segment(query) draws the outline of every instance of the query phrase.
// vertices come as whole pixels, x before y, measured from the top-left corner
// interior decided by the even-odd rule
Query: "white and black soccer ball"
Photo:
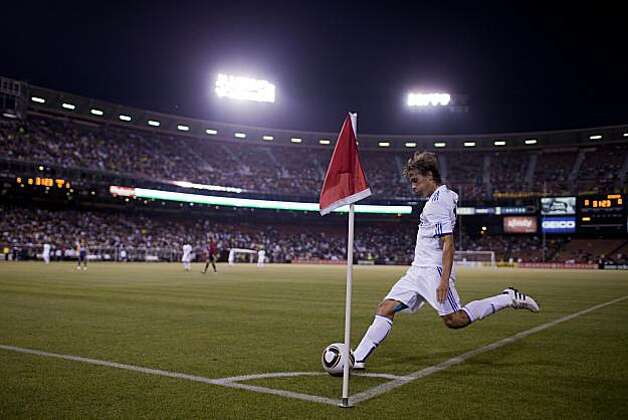
[[[332,343],[323,350],[321,360],[324,370],[332,376],[343,376],[344,363],[343,356],[344,343]],[[349,369],[353,368],[355,361],[355,359],[352,351],[350,349],[349,354]]]

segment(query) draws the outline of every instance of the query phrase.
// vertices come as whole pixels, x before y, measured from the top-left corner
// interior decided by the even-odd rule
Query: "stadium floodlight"
[[[272,141],[274,140],[274,136],[270,135],[263,135],[262,139],[266,141]]]
[[[259,102],[264,102],[275,103],[275,85],[265,80],[260,80],[247,77],[224,74],[218,74],[215,85],[215,92],[218,97]]]
[[[90,113],[97,116],[101,116],[105,114],[104,113],[103,111],[99,109],[94,108],[90,110]]]
[[[417,144],[416,142],[406,142],[405,145],[405,147],[410,148],[414,148],[418,145]]]
[[[290,139],[291,143],[302,143],[302,140],[303,139],[294,137]]]
[[[386,141],[380,141],[382,142],[378,142],[378,146],[381,147],[385,148],[390,147],[390,142]]]
[[[32,102],[44,104],[46,101],[45,99],[40,97],[34,96],[30,98]]]
[[[235,132],[234,135],[235,138],[244,139],[246,138],[246,133],[239,132]]]
[[[130,122],[132,118],[131,116],[123,114],[120,114],[119,117],[119,119],[123,121]]]
[[[12,119],[16,119],[17,117],[16,115],[10,112],[6,111],[2,113],[2,115],[7,118]]]
[[[537,144],[537,139],[527,139],[523,142],[527,145],[532,145]]]
[[[436,142],[433,144],[435,148],[442,148],[446,147],[446,142]]]
[[[160,122],[156,120],[148,120],[147,124],[154,127],[158,127],[160,126]]]
[[[415,92],[417,93],[410,92],[407,97],[407,105],[411,107],[431,107],[448,106],[451,101],[451,95],[447,93],[427,93]]]
[[[215,129],[209,129],[209,128],[205,130],[206,134],[210,135],[214,135],[218,134],[218,131]]]
[[[502,140],[495,140],[494,142],[494,146],[506,146],[506,141]]]
[[[332,142],[330,140],[326,139],[320,139],[319,142],[319,144],[324,145],[328,145]]]
[[[177,130],[182,131],[186,131],[186,132],[190,130],[190,127],[186,125],[180,124],[177,125]]]
[[[468,141],[463,143],[464,147],[476,147],[476,142],[472,141]]]
[[[588,137],[590,138],[588,139],[593,140],[597,140],[602,139],[602,135],[592,135]]]
[[[76,106],[75,105],[70,103],[64,103],[66,102],[62,103],[62,107],[65,109],[71,110],[75,110],[76,108]]]
[[[624,133],[623,132],[623,137],[628,137],[628,132]]]

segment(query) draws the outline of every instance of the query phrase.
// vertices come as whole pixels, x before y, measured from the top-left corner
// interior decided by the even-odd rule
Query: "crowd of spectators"
[[[153,215],[138,214],[126,212],[55,210],[19,208],[0,208],[0,246],[15,250],[25,257],[32,257],[41,252],[44,243],[50,243],[55,254],[60,249],[60,256],[71,257],[78,241],[82,239],[92,254],[101,256],[106,254],[112,259],[118,259],[122,248],[131,259],[143,259],[148,255],[171,261],[179,260],[183,244],[190,243],[201,258],[210,235],[215,240],[224,257],[230,248],[263,249],[271,262],[289,262],[297,259],[312,260],[345,260],[346,232],[338,227],[277,223],[233,223],[196,217]],[[411,260],[414,237],[411,227],[392,232],[376,224],[369,224],[356,227],[355,254],[357,259],[385,262],[407,263]]]
[[[542,192],[561,192],[572,193],[574,192],[569,181],[569,176],[575,164],[578,151],[570,149],[568,150],[558,150],[547,152],[539,153],[535,169],[533,186],[532,190]]]
[[[332,147],[262,144],[252,144],[248,139],[227,142],[186,136],[172,136],[134,128],[125,128],[31,114],[25,121],[0,120],[0,146],[6,159],[111,172],[164,181],[183,181],[242,188],[254,192],[313,197],[318,195],[332,151]],[[441,165],[446,183],[465,200],[489,200],[492,193],[519,193],[528,191],[549,194],[575,193],[574,189],[592,192],[624,188],[619,182],[628,149],[626,144],[588,147],[574,182],[568,178],[576,165],[579,149],[549,151],[441,151]],[[374,198],[390,198],[413,199],[413,193],[401,172],[412,151],[361,150],[361,158]]]
[[[622,143],[592,148],[587,151],[584,159],[578,173],[577,184],[577,191],[581,192],[598,193],[605,193],[609,191],[613,191],[614,187],[619,184],[619,177],[628,153],[628,143]]]

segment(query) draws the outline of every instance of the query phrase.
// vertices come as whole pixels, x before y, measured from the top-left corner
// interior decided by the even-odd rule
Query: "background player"
[[[78,259],[78,261],[77,270],[81,270],[81,263],[83,263],[83,270],[87,270],[87,253],[88,251],[87,246],[84,239],[83,240],[82,238],[77,241],[76,248]]]
[[[182,261],[184,268],[185,271],[190,271],[190,263],[191,259],[192,247],[189,243],[187,243],[183,245],[183,252]]]
[[[257,263],[257,267],[264,267],[265,259],[265,250],[262,248],[261,247],[258,251],[257,255],[258,257]]]
[[[436,310],[448,328],[462,328],[487,317],[505,308],[526,309],[537,313],[540,309],[538,304],[531,298],[512,288],[507,288],[500,294],[480,300],[474,301],[462,306],[455,284],[455,273],[453,269],[454,245],[453,233],[456,217],[457,194],[441,184],[436,155],[428,152],[417,152],[407,163],[404,173],[411,183],[413,190],[420,196],[429,197],[421,214],[415,249],[415,256],[411,266],[406,273],[392,288],[377,309],[374,321],[368,329],[354,353],[356,362],[355,369],[364,369],[366,360],[391,331],[393,320],[396,313],[403,310],[415,312],[426,302]]]
[[[217,257],[216,252],[217,250],[216,243],[211,236],[208,238],[207,251],[207,258],[205,266],[203,271],[201,272],[204,274],[206,273],[210,263],[211,263],[214,272],[217,272],[217,270],[215,262]]]
[[[45,244],[44,242],[43,248],[42,257],[46,265],[50,263],[50,258],[51,246],[47,241]]]

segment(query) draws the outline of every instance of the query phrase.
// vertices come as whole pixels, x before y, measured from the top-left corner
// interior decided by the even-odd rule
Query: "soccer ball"
[[[342,355],[344,347],[344,343],[332,343],[323,350],[321,360],[324,370],[332,376],[343,376],[344,362]],[[352,351],[350,349],[349,354],[349,369],[353,368],[355,361],[355,359]]]

